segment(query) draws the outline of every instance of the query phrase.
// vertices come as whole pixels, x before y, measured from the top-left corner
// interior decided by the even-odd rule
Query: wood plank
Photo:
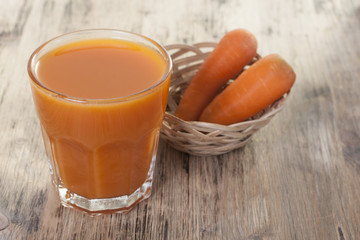
[[[179,1],[174,0],[124,1],[27,0],[10,1],[0,0],[0,239],[265,239],[360,239],[360,233],[360,93],[360,2],[356,0],[256,1],[219,0]],[[238,27],[249,29],[257,36],[261,55],[277,52],[290,62],[297,74],[297,80],[284,110],[254,136],[244,148],[220,156],[197,157],[176,151],[161,141],[159,149],[152,196],[126,215],[116,214],[94,217],[61,206],[51,183],[38,122],[33,105],[26,69],[27,61],[32,51],[46,40],[68,31],[99,27],[123,29],[145,34],[164,44],[218,41],[225,32]]]

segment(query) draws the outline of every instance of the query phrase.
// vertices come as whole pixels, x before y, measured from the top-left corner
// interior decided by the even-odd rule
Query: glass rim
[[[54,97],[60,98],[66,101],[79,103],[98,104],[103,103],[124,102],[145,95],[166,81],[172,72],[173,68],[172,60],[169,54],[165,48],[160,44],[154,40],[141,34],[136,33],[128,31],[106,28],[95,28],[93,29],[87,29],[69,32],[64,34],[59,35],[47,41],[39,46],[31,55],[28,61],[27,67],[27,71],[32,83],[33,84],[42,91],[51,96]],[[71,35],[85,33],[88,32],[113,32],[127,35],[137,37],[150,43],[156,47],[160,52],[165,61],[166,66],[163,74],[160,79],[153,84],[149,87],[140,91],[127,95],[118,97],[110,98],[85,98],[72,96],[60,93],[44,85],[39,79],[36,73],[35,68],[37,61],[35,63],[35,59],[38,55],[41,50],[49,44],[55,41],[60,41],[61,39]],[[110,37],[104,37],[98,39],[113,39]],[[130,41],[131,40],[125,39],[120,39],[122,40]],[[120,38],[112,38],[114,39],[118,39]]]

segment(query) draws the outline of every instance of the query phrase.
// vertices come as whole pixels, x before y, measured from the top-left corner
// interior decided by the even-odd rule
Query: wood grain
[[[355,240],[360,238],[360,46],[360,2],[356,0],[254,1],[220,0],[179,1],[71,0],[58,1],[50,0],[24,0],[10,1],[0,0],[0,239],[249,239],[324,239]],[[46,40],[68,31],[99,27],[121,29],[142,33],[164,44],[218,41],[225,32],[238,27],[249,29],[258,38],[260,54],[279,53],[293,66],[297,74],[297,80],[285,108],[243,148],[215,157],[197,157],[176,151],[163,142],[160,142],[153,195],[126,215],[115,214],[92,218],[78,211],[61,207],[51,184],[38,122],[32,100],[26,69],[27,61],[33,50]]]

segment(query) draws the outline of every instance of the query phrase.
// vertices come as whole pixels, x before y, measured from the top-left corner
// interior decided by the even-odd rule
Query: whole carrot
[[[204,110],[201,115],[200,121],[217,123],[227,125],[239,122],[245,120],[259,112],[281,97],[284,94],[289,91],[295,81],[296,76],[290,65],[277,54],[271,54],[261,59],[246,70],[232,83],[211,102]]]
[[[220,90],[222,86],[226,84],[228,80],[234,77],[253,59],[256,54],[257,48],[257,42],[254,36],[248,31],[241,29],[236,29],[225,34],[211,54],[206,59],[196,74],[191,81],[184,93],[175,114],[178,117],[184,120],[189,121],[198,120],[199,117],[204,108],[207,106]]]

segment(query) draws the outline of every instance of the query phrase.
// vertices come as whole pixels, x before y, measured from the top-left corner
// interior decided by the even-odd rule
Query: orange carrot
[[[271,54],[261,59],[239,75],[239,77],[217,96],[214,99],[204,110],[201,115],[200,121],[217,123],[227,125],[239,122],[245,120],[259,112],[281,97],[284,94],[289,91],[295,81],[296,76],[290,65],[277,54]]]
[[[207,57],[205,61],[191,81],[184,94],[175,113],[176,116],[184,120],[189,121],[197,120],[203,110],[211,101],[214,98],[221,88],[230,79],[234,77],[253,59],[256,54],[257,48],[257,42],[254,36],[248,31],[241,29],[237,29],[227,33],[221,40],[211,54]]]

